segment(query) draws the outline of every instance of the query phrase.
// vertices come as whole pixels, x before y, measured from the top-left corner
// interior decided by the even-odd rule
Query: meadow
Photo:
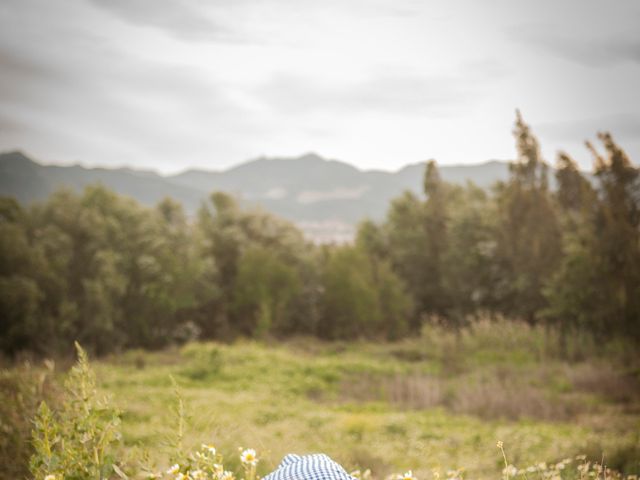
[[[553,347],[549,332],[522,324],[481,322],[456,334],[430,327],[418,337],[391,343],[357,342],[323,342],[303,337],[282,342],[193,343],[156,352],[132,351],[92,361],[100,392],[108,394],[112,403],[122,411],[122,458],[141,458],[161,471],[170,465],[170,440],[176,433],[174,381],[185,404],[185,448],[197,450],[202,443],[213,444],[225,454],[231,467],[238,468],[237,448],[255,448],[260,456],[258,475],[263,475],[274,469],[286,453],[326,452],[349,469],[371,469],[375,478],[411,469],[417,478],[434,478],[435,474],[474,478],[499,477],[505,462],[495,442],[502,441],[510,464],[520,469],[545,462],[549,465],[581,455],[631,476],[640,471],[640,385],[637,354],[621,345],[597,345],[574,337],[562,351]]]

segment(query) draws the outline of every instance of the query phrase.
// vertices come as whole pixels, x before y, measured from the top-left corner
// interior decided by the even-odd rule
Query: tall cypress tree
[[[596,164],[595,173],[599,183],[598,192],[600,199],[595,217],[596,243],[596,258],[600,261],[601,277],[599,288],[606,292],[607,300],[607,309],[603,311],[601,320],[603,331],[614,331],[640,339],[640,170],[632,164],[628,156],[614,141],[610,133],[600,133],[599,138],[603,144],[606,152],[604,157],[588,142],[587,145],[594,155]]]
[[[435,161],[431,160],[427,165],[425,172],[423,186],[426,197],[424,215],[425,247],[425,262],[423,267],[426,271],[425,281],[422,286],[423,294],[423,301],[428,313],[437,315],[442,318],[446,318],[449,307],[449,295],[445,288],[445,258],[447,250],[447,184],[442,181]]]
[[[497,243],[498,247],[497,258],[502,274],[503,282],[499,293],[501,308],[506,314],[518,316],[532,323],[537,320],[542,309],[548,304],[541,289],[554,272],[559,262],[561,251],[560,228],[548,187],[548,166],[542,157],[538,141],[518,111],[514,131],[518,156],[517,160],[510,165],[510,180],[497,188],[498,216]]]

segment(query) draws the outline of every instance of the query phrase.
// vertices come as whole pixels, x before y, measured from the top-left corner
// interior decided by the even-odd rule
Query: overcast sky
[[[311,151],[367,168],[394,170],[406,164],[432,158],[443,164],[473,163],[514,157],[512,130],[515,108],[519,108],[540,139],[546,159],[553,162],[558,149],[566,149],[586,169],[592,162],[582,143],[600,130],[610,130],[636,163],[640,163],[640,2],[636,0],[427,1],[367,0],[1,0],[0,5],[0,150],[20,149],[46,163],[80,163],[91,166],[133,166],[173,172],[192,167],[221,169],[257,156],[294,156]]]

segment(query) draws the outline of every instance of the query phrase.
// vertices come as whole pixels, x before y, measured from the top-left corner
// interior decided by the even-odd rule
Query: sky
[[[367,169],[396,170],[407,164],[434,158],[442,165],[472,163],[516,157],[512,131],[517,107],[538,137],[546,160],[553,163],[559,150],[567,151],[586,170],[593,164],[583,142],[602,130],[609,130],[637,165],[640,161],[640,4],[637,0],[486,0],[250,0],[1,0],[0,5],[0,151],[19,149],[43,163],[142,168],[168,173],[194,168],[221,170],[258,156],[293,157],[311,151]]]

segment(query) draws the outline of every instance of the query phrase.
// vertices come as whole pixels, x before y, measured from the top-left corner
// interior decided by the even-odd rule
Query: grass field
[[[125,447],[130,455],[145,451],[159,467],[167,467],[166,443],[176,429],[171,407],[175,400],[171,377],[175,378],[186,401],[188,420],[185,442],[196,449],[203,442],[214,443],[233,463],[238,447],[254,447],[262,457],[258,473],[263,475],[276,466],[285,453],[326,452],[349,469],[370,468],[378,479],[391,472],[412,469],[419,478],[431,478],[434,468],[442,472],[464,468],[469,478],[497,477],[505,464],[495,442],[503,441],[509,462],[521,468],[540,462],[554,462],[583,453],[629,474],[640,471],[640,385],[634,353],[611,346],[586,360],[581,348],[593,352],[594,346],[572,347],[571,361],[562,360],[545,346],[544,331],[511,324],[496,325],[482,324],[458,336],[431,329],[418,338],[398,343],[322,343],[307,339],[269,344],[241,342],[231,345],[201,343],[156,353],[134,351],[93,362],[100,387],[124,413],[122,423]]]

